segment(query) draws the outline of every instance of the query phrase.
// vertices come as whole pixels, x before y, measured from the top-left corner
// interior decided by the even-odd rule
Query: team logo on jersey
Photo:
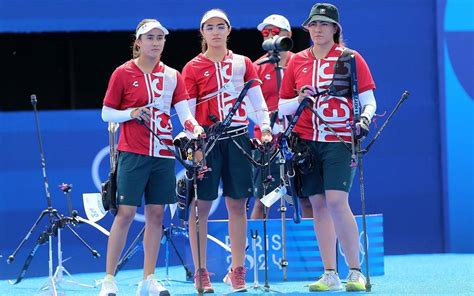
[[[219,86],[220,84],[224,91],[221,94],[218,99],[220,102],[219,110],[221,118],[224,118],[229,112],[231,110],[240,91],[241,86],[237,87],[233,78],[234,72],[234,62],[238,67],[242,67],[243,63],[241,64],[232,60],[233,59],[229,58],[222,62],[217,65],[218,71],[216,71]],[[232,122],[237,123],[244,123],[247,119],[247,110],[245,101],[243,101],[239,108],[232,118]],[[245,72],[242,70],[238,70],[243,72],[237,72],[243,74]],[[235,74],[238,75],[242,74]]]
[[[265,75],[265,79],[268,80],[272,79],[271,78],[271,76],[269,73]]]
[[[210,75],[209,71],[205,71],[204,74],[205,77],[208,77]]]
[[[138,87],[139,86],[138,81],[135,81],[131,84],[135,87]]]
[[[164,73],[160,72],[158,73],[153,73],[154,76],[158,78],[151,80],[150,87],[151,85],[151,89],[155,95],[156,93],[159,98],[162,94],[163,96],[164,89],[163,91],[164,85],[163,86],[164,80]]]
[[[304,73],[307,73],[308,71],[308,69],[306,67],[302,69],[303,74]]]

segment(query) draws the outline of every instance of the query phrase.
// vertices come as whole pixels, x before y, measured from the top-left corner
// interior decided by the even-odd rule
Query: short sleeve
[[[175,91],[174,89],[172,103],[173,105],[180,102],[181,101],[190,99],[189,98],[189,97],[185,84],[183,77],[179,71],[176,71],[176,77],[177,81]]]
[[[294,64],[295,58],[291,58],[289,62],[285,71],[285,75],[283,77],[280,89],[279,96],[280,98],[285,99],[290,99],[294,98],[297,94],[295,91],[296,86],[295,81],[294,71],[295,67]]]
[[[120,108],[121,102],[123,96],[124,90],[124,85],[122,77],[122,73],[123,73],[121,68],[117,68],[112,74],[110,78],[107,90],[103,101],[103,105],[111,108],[118,109]]]
[[[182,74],[182,79],[189,98],[197,98],[199,94],[198,89],[197,83],[195,78],[194,71],[192,67],[191,62],[188,62],[183,69]]]
[[[256,71],[257,75],[259,78],[259,79],[263,81],[264,77],[263,76],[263,69],[262,65],[258,65],[258,64],[261,60],[261,58],[257,59],[254,63],[253,61],[253,65]]]
[[[366,62],[362,56],[357,52],[355,52],[357,75],[359,94],[368,90],[375,89],[375,83],[373,79],[369,68]]]
[[[253,79],[259,79],[255,66],[248,57],[245,57],[245,63],[246,71],[244,76],[244,80],[245,82]],[[252,85],[255,86],[259,84],[257,84]]]

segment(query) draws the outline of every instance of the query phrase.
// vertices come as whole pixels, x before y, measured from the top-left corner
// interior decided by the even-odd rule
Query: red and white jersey
[[[107,91],[103,102],[104,106],[120,110],[125,110],[131,108],[141,107],[148,105],[151,112],[151,121],[147,123],[154,132],[159,135],[165,146],[148,130],[135,120],[132,120],[122,123],[118,145],[118,150],[156,157],[174,158],[174,154],[166,148],[166,144],[172,151],[174,148],[172,141],[172,126],[170,118],[170,114],[171,106],[179,102],[189,98],[185,88],[184,82],[179,72],[167,66],[161,62],[156,65],[151,74],[144,74],[134,61],[130,60],[117,68],[113,73],[110,79]]]
[[[277,79],[276,75],[275,66],[273,63],[267,63],[260,65],[257,64],[269,56],[266,53],[265,55],[256,60],[254,63],[259,78],[262,82],[261,89],[270,113],[278,109],[279,95],[277,88]],[[261,138],[261,132],[259,127],[256,123],[254,126],[254,138]],[[287,64],[290,60],[294,54],[293,52],[287,52]],[[281,71],[281,76],[283,79],[284,73],[284,67]],[[285,67],[286,65],[282,66]]]
[[[233,53],[229,50],[227,55],[220,62],[213,62],[201,53],[186,64],[182,72],[185,84],[190,98],[196,98],[196,120],[202,126],[211,126],[214,122],[209,118],[212,114],[217,120],[222,121],[230,111],[245,83],[250,80],[258,78],[256,71],[249,58]],[[248,124],[248,114],[245,99],[232,119],[231,126],[239,126]]]
[[[335,44],[324,59],[316,59],[308,49],[302,51],[293,56],[288,65],[282,83],[280,90],[280,97],[282,100],[287,99],[293,99],[299,94],[296,92],[306,85],[311,85],[321,92],[328,88],[333,80],[335,66],[336,62],[343,52],[344,48]],[[353,105],[352,98],[340,97],[328,95],[324,95],[317,98],[316,106],[313,106],[330,127],[331,127],[347,142],[351,142],[351,130],[348,125],[353,119]],[[298,133],[301,138],[308,140],[324,142],[335,142],[339,141],[335,135],[309,110],[306,107],[295,127],[294,131]],[[356,63],[359,93],[376,88],[367,64],[360,54],[354,51]]]

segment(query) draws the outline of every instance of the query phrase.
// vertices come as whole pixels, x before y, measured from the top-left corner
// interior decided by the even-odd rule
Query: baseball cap
[[[217,17],[223,19],[227,24],[230,28],[230,22],[227,16],[222,10],[218,9],[212,9],[208,11],[207,11],[202,18],[200,24],[201,29],[203,25],[207,20],[208,20],[214,17]]]
[[[260,23],[257,27],[258,30],[261,31],[268,25],[272,25],[281,29],[287,30],[287,31],[291,32],[291,27],[289,21],[284,16],[276,14],[272,14],[264,19],[262,23]]]
[[[338,25],[341,32],[342,28],[339,22],[339,15],[337,7],[329,3],[317,3],[312,7],[307,19],[303,22],[302,26],[306,29],[308,29],[308,24],[314,21],[322,21],[334,23]]]
[[[153,29],[155,29],[155,28],[160,30],[163,31],[164,34],[168,36],[169,32],[164,26],[162,26],[160,22],[156,20],[153,21],[147,22],[140,27],[136,32],[136,39],[137,39],[142,35],[147,33]]]

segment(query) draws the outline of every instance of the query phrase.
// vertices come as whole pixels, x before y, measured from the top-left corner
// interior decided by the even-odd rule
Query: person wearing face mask
[[[268,109],[258,83],[254,83],[247,93],[248,100],[244,100],[234,116],[226,134],[222,136],[206,158],[207,166],[212,169],[205,172],[202,179],[197,180],[199,224],[199,237],[200,251],[198,255],[195,213],[195,202],[192,202],[189,223],[190,241],[195,269],[195,286],[198,290],[203,289],[205,293],[214,292],[206,266],[207,224],[212,201],[218,198],[218,188],[222,178],[223,192],[229,216],[229,233],[231,244],[232,265],[227,278],[234,291],[243,291],[245,287],[245,278],[246,270],[244,266],[247,231],[246,201],[252,194],[252,168],[250,162],[238,148],[234,141],[250,154],[250,142],[248,134],[248,108],[251,104],[262,131],[262,142],[268,142],[272,139]],[[249,58],[232,52],[227,46],[227,40],[232,28],[228,16],[221,9],[211,9],[204,14],[200,23],[200,32],[202,36],[202,52],[186,64],[183,70],[183,75],[190,98],[189,102],[199,124],[206,128],[210,127],[217,121],[223,121],[236,100],[245,82],[258,78],[253,65]]]
[[[145,200],[145,219],[143,280],[138,284],[137,295],[153,295],[166,296],[170,293],[159,283],[154,275],[162,233],[163,214],[165,205],[175,203],[175,174],[169,174],[175,170],[175,159],[173,151],[171,117],[171,107],[173,105],[184,128],[196,136],[204,132],[191,113],[187,102],[188,96],[181,73],[165,65],[161,60],[168,31],[160,22],[154,19],[144,19],[137,25],[133,50],[133,58],[115,69],[110,79],[103,103],[102,119],[107,122],[121,123],[121,130],[118,145],[119,154],[117,172],[117,198],[118,210],[111,228],[107,249],[106,272],[99,295],[103,296],[118,295],[118,289],[114,278],[119,258],[124,247],[129,229],[138,207],[141,206],[143,193]],[[151,130],[160,137],[155,137]],[[149,130],[141,124],[148,126]]]
[[[254,62],[259,78],[263,82],[261,86],[263,95],[265,99],[270,112],[274,112],[278,110],[278,94],[277,79],[275,67],[275,63],[269,62],[262,63],[269,57],[270,53],[267,53]],[[273,14],[265,18],[256,28],[261,32],[264,41],[277,37],[287,37],[291,38],[292,34],[290,23],[283,15]],[[263,205],[260,200],[263,194],[263,188],[260,175],[260,169],[257,174],[254,180],[256,181],[255,188],[255,192],[256,198],[251,215],[251,219],[263,219]],[[266,193],[268,193],[275,189],[280,183],[280,169],[278,161],[274,161],[271,167],[271,175],[273,179],[269,184]],[[281,77],[283,77],[286,66],[294,54],[292,51],[279,51],[280,60],[277,66],[281,67]],[[302,197],[300,200],[303,218],[308,218],[312,217],[312,212],[311,205],[308,198]],[[275,136],[286,128],[285,119],[281,115],[274,117],[275,121],[272,131]],[[254,134],[255,138],[260,138],[261,132],[257,123],[254,127]]]
[[[317,3],[312,8],[308,17],[301,26],[309,33],[312,42],[312,46],[296,54],[288,64],[280,91],[279,111],[283,114],[291,114],[295,112],[300,102],[307,96],[312,97],[311,106],[321,117],[316,116],[309,108],[305,108],[298,121],[294,130],[299,135],[299,141],[303,143],[310,149],[313,156],[312,169],[301,175],[301,193],[308,196],[312,205],[314,217],[314,227],[325,271],[319,280],[309,285],[309,291],[318,291],[339,290],[343,288],[336,270],[336,237],[339,241],[350,269],[345,287],[347,291],[365,291],[366,280],[360,270],[359,249],[359,231],[348,201],[355,169],[351,164],[351,150],[352,136],[361,141],[368,134],[370,122],[375,113],[376,105],[374,94],[375,84],[367,64],[358,52],[346,48],[343,42],[338,10],[334,5],[327,3]],[[353,123],[355,133],[347,123],[354,121],[354,99],[351,90],[351,75],[346,74],[357,72],[357,86],[360,104],[360,119]],[[355,56],[356,69],[347,68],[350,62],[340,62],[348,52]],[[337,92],[321,93],[328,89],[335,78],[340,79],[333,85],[337,88],[347,85]],[[333,129],[337,137],[329,128]]]

